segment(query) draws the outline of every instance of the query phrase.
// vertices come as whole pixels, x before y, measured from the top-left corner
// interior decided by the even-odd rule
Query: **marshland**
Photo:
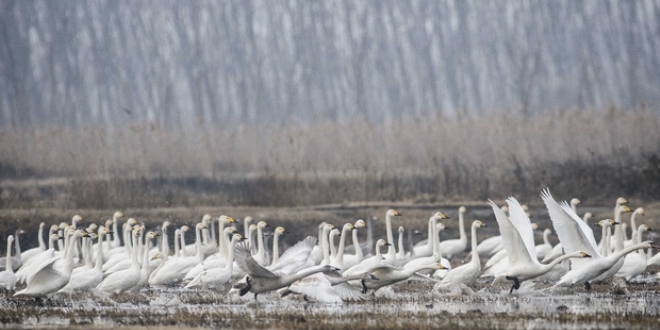
[[[660,237],[653,229],[660,228],[660,34],[656,33],[660,4],[654,0],[630,2],[455,1],[364,1],[300,2],[296,1],[184,2],[54,2],[4,1],[0,6],[0,252],[0,291],[0,323],[6,328],[357,328],[631,328],[656,329],[660,323]]]

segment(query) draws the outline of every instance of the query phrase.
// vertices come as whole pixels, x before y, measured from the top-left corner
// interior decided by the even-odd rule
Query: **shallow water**
[[[588,293],[581,289],[552,291],[543,285],[525,284],[517,293],[509,294],[507,287],[482,286],[473,295],[455,295],[448,293],[432,293],[432,283],[415,281],[410,283],[400,283],[362,301],[337,305],[306,302],[300,297],[279,298],[276,293],[259,296],[256,304],[252,296],[239,297],[234,293],[221,293],[204,290],[187,290],[175,288],[160,291],[144,290],[137,293],[106,297],[90,295],[59,295],[43,302],[44,306],[39,306],[30,300],[3,299],[0,314],[4,327],[41,328],[53,329],[79,327],[87,329],[119,326],[144,329],[161,329],[197,327],[268,328],[324,328],[347,327],[354,329],[379,328],[432,328],[455,327],[506,329],[519,328],[535,329],[656,328],[660,323],[660,289],[657,285],[637,284],[627,285],[628,294],[613,294],[609,285],[594,285],[594,292]]]

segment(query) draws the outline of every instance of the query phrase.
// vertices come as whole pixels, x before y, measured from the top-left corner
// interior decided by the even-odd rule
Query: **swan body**
[[[384,257],[382,255],[380,249],[384,246],[389,246],[390,244],[383,239],[379,239],[376,243],[376,255],[365,259],[363,261],[356,265],[343,271],[343,275],[350,275],[361,274],[369,269],[380,265],[385,263]]]
[[[465,232],[464,223],[464,213],[466,212],[466,208],[464,206],[460,206],[458,214],[459,220],[459,239],[445,240],[439,243],[444,255],[449,259],[465,251],[467,247],[468,240]]]
[[[203,261],[203,252],[201,248],[201,230],[206,227],[201,223],[196,224],[196,238],[195,243],[197,246],[197,250],[196,255],[192,256],[178,258],[169,260],[165,263],[164,267],[159,270],[154,272],[150,277],[148,283],[152,286],[159,286],[172,284],[181,281],[189,270]]]
[[[470,285],[474,284],[481,272],[481,263],[479,259],[479,255],[477,249],[477,237],[476,233],[478,228],[485,227],[487,225],[476,219],[471,226],[471,252],[472,258],[470,262],[456,268],[452,269],[446,274],[441,283],[443,285],[455,285],[459,284]]]
[[[81,230],[69,231],[69,237],[68,244],[64,259],[58,257],[54,257],[38,266],[34,273],[28,279],[26,288],[15,293],[14,297],[22,296],[37,297],[41,297],[57,291],[63,287],[68,283],[73,266],[73,248],[77,240],[85,235]]]
[[[135,286],[140,281],[140,271],[138,257],[139,249],[137,248],[139,231],[137,228],[132,231],[132,244],[134,247],[131,256],[131,261],[132,263],[130,268],[118,271],[111,274],[98,284],[97,287],[101,292],[121,294]]]
[[[7,254],[5,262],[6,263],[5,270],[0,273],[0,286],[5,288],[8,292],[9,291],[13,290],[17,282],[17,278],[13,270],[11,260],[11,254],[12,244],[15,238],[10,234],[7,239]]]
[[[414,268],[397,268],[389,266],[380,266],[372,268],[368,272],[375,277],[373,278],[364,278],[360,281],[363,288],[363,293],[367,293],[367,290],[372,290],[376,291],[382,287],[394,284],[408,279],[416,273],[425,270],[429,270],[434,271],[440,269],[445,269],[444,265],[437,263],[432,263],[434,264],[419,265]]]
[[[500,230],[508,257],[509,267],[504,274],[496,275],[494,283],[500,282],[505,279],[514,282],[510,292],[519,288],[521,282],[538,277],[552,270],[558,263],[567,258],[580,258],[591,257],[586,253],[582,252],[578,252],[565,255],[554,260],[549,264],[540,264],[535,254],[535,249],[531,223],[525,211],[515,198],[510,197],[506,200],[509,207],[510,216],[507,218],[503,211],[494,203],[490,200],[489,202],[495,214]]]
[[[72,292],[78,290],[82,290],[96,287],[103,279],[102,262],[103,264],[103,249],[99,248],[96,252],[97,253],[96,257],[95,266],[92,268],[83,267],[75,269],[72,273],[66,286],[59,290],[61,292]],[[107,230],[103,229],[98,231],[99,242],[102,242],[104,235],[109,233],[109,229]],[[80,269],[80,271],[76,272],[74,271]]]
[[[234,256],[234,252],[236,244],[244,239],[242,235],[238,234],[234,234],[230,242],[229,255],[229,259],[228,259],[225,267],[220,267],[204,270],[185,286],[187,288],[191,288],[201,286],[209,288],[214,288],[226,285],[232,277],[233,272]]]
[[[639,251],[639,253],[631,253],[625,256],[625,258],[622,267],[616,272],[615,276],[624,278],[628,281],[637,276],[641,274],[645,271],[647,266],[646,253],[645,251]],[[647,231],[652,230],[646,224],[642,224],[634,232],[635,236],[631,245],[635,245],[642,242],[642,234]]]
[[[438,239],[438,233],[434,230],[432,234],[430,242],[433,246],[433,254],[429,256],[424,256],[416,258],[410,261],[403,266],[404,269],[416,269],[421,266],[430,264],[435,263],[440,263],[445,267],[442,269],[451,269],[451,265],[447,259],[443,258],[443,252],[440,243]],[[435,222],[443,218],[443,213],[437,212],[432,216],[431,216],[429,221],[433,223],[433,228],[436,228]],[[437,268],[425,268],[421,273],[432,275],[436,272]],[[446,274],[442,274],[443,276]]]
[[[204,261],[196,265],[185,274],[183,281],[184,283],[189,281],[195,278],[201,273],[206,270],[225,267],[229,259],[222,257],[222,253],[218,252],[205,258]],[[222,235],[232,235],[236,233],[235,229],[231,227],[228,227],[223,230]],[[221,241],[225,241],[224,240],[221,236]]]

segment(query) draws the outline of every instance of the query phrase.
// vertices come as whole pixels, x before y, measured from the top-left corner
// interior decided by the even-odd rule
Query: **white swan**
[[[502,243],[502,239],[501,235],[497,235],[485,239],[480,243],[478,245],[477,251],[481,257],[490,257],[499,251],[504,250],[504,246]],[[501,209],[502,212],[508,212],[508,208],[505,204]]]
[[[316,267],[291,275],[284,272],[275,272],[265,268],[258,264],[253,258],[246,244],[239,244],[236,248],[235,254],[238,267],[248,274],[246,278],[246,285],[238,293],[242,296],[250,292],[254,293],[255,301],[259,293],[271,291],[291,285],[293,282],[310,275],[321,272],[338,270],[330,265]],[[305,251],[299,254],[297,259],[303,262],[307,260],[316,240],[314,237],[309,237],[298,243],[297,246],[303,244],[304,248],[298,250]],[[284,259],[284,254],[282,260]]]
[[[132,232],[132,244],[134,247],[131,254],[131,267],[129,268],[118,271],[109,275],[97,285],[97,289],[105,293],[113,293],[120,294],[134,287],[140,281],[140,268],[138,260],[139,249],[137,247],[138,236],[139,234],[139,229],[134,229]]]
[[[363,219],[358,219],[355,223],[352,232],[352,242],[353,246],[359,247],[355,249],[355,254],[344,254],[343,259],[343,269],[347,269],[357,264],[362,261],[364,257],[362,249],[359,244],[358,237],[358,229],[362,229],[367,227]]]
[[[388,247],[388,251],[385,256],[387,264],[394,265],[396,262],[396,251],[394,245],[393,247],[394,241],[392,227],[392,222],[394,217],[402,216],[401,214],[395,210],[391,209],[386,212],[386,226],[387,242],[389,243]]]
[[[417,257],[424,257],[429,256],[433,254],[435,250],[435,246],[432,242],[432,238],[435,237],[434,231],[438,231],[437,225],[437,221],[443,220],[449,218],[441,212],[436,212],[433,214],[438,216],[429,218],[427,231],[428,235],[426,240],[421,241],[416,244],[413,250]]]
[[[441,284],[442,286],[463,284],[468,286],[474,284],[481,272],[481,264],[479,259],[479,255],[477,251],[477,228],[486,227],[486,224],[478,220],[474,220],[471,226],[471,252],[472,258],[470,262],[449,271],[442,280]]]
[[[161,235],[155,232],[149,232],[146,236],[147,241],[145,242],[145,246],[143,254],[142,263],[140,270],[140,277],[138,283],[134,286],[137,288],[143,287],[148,283],[149,277],[151,273],[149,253],[149,249],[147,247],[149,244],[149,242],[159,236]],[[157,252],[154,257],[158,255]],[[158,257],[154,258],[158,260]]]
[[[41,222],[39,226],[38,233],[38,247],[33,248],[28,250],[21,253],[21,257],[23,264],[27,263],[31,258],[40,253],[46,250],[46,245],[43,239],[43,230],[45,226],[45,222]]]
[[[616,272],[615,276],[624,278],[628,281],[637,276],[643,273],[647,269],[646,251],[641,250],[637,253],[631,253],[625,256],[624,262],[620,269]],[[642,224],[634,231],[635,235],[632,242],[631,242],[630,246],[640,244],[642,241],[642,234],[647,231],[652,230],[649,226]]]
[[[17,282],[17,278],[13,270],[11,260],[11,253],[12,245],[14,238],[11,234],[7,238],[7,253],[5,261],[6,265],[4,271],[0,272],[0,286],[5,288],[8,292],[9,291],[13,290]]]
[[[183,283],[187,283],[192,280],[196,277],[201,273],[206,270],[217,268],[221,268],[226,266],[229,259],[221,256],[220,251],[214,254],[205,258],[204,261],[196,265],[191,269],[187,272],[183,279]],[[232,227],[226,227],[221,234],[221,240],[223,242],[226,240],[222,238],[222,236],[227,236],[235,234],[236,230]]]
[[[21,250],[19,241],[20,235],[25,233],[25,231],[21,229],[16,229],[14,238],[15,252],[15,256],[10,257],[11,262],[12,266],[12,269],[18,269],[22,266],[23,262],[21,255]],[[5,270],[6,264],[6,257],[2,257],[0,260],[0,270]]]
[[[403,266],[404,269],[416,269],[422,266],[433,264],[441,263],[444,267],[443,269],[451,269],[451,265],[449,261],[443,257],[443,251],[440,243],[438,237],[438,233],[435,229],[432,233],[432,236],[430,242],[433,246],[433,254],[429,256],[424,256],[418,257],[410,261]],[[442,213],[437,212],[429,218],[434,223],[433,228],[436,228],[435,222],[442,219]],[[432,275],[436,272],[437,268],[425,268],[422,273]],[[442,274],[443,277],[447,274]]]
[[[121,242],[119,237],[119,233],[118,226],[119,220],[125,215],[120,211],[116,211],[113,215],[112,219],[113,221],[112,226],[112,231],[113,233],[111,247],[113,248],[117,248],[121,247]],[[125,239],[128,237],[124,236],[123,238]]]
[[[376,243],[376,255],[364,259],[363,261],[356,265],[343,271],[342,274],[346,275],[350,275],[361,274],[371,268],[384,264],[385,261],[381,253],[381,247],[391,245],[383,239],[379,239]]]
[[[444,255],[445,255],[447,259],[451,259],[452,257],[464,252],[467,247],[467,237],[465,232],[464,221],[464,213],[466,212],[466,208],[463,206],[461,206],[458,211],[459,223],[459,239],[443,240],[445,241],[440,242],[440,246]]]
[[[209,288],[217,288],[226,285],[232,277],[234,260],[234,252],[236,244],[240,241],[244,240],[243,236],[239,234],[234,234],[230,242],[228,261],[224,267],[211,268],[203,271],[189,282],[184,288],[191,288],[201,286]]]
[[[182,257],[168,260],[163,267],[151,276],[148,282],[151,286],[160,286],[173,284],[182,280],[188,271],[203,261],[203,253],[201,247],[201,230],[206,227],[201,223],[198,223],[195,227],[196,236],[195,243],[197,247],[197,252],[194,256]]]
[[[549,241],[548,236],[553,232],[548,228],[546,228],[543,233],[543,244],[536,245],[535,248],[536,253],[538,258],[539,259],[543,260],[547,254],[551,252],[553,248],[552,244]]]
[[[354,230],[354,225],[350,223],[346,223],[343,227],[341,233],[340,240],[336,255],[334,259],[330,264],[335,267],[340,269],[344,269],[344,253],[346,237],[349,231]],[[331,241],[332,246],[334,246],[333,242]]]
[[[519,288],[522,281],[528,280],[542,275],[552,270],[555,265],[567,258],[578,258],[590,257],[587,253],[581,252],[571,253],[555,259],[549,264],[540,264],[535,254],[535,249],[531,223],[525,211],[515,198],[509,197],[507,201],[510,213],[508,218],[496,204],[489,200],[489,202],[495,214],[500,230],[502,241],[507,251],[509,266],[505,274],[497,275],[493,283],[501,282],[504,279],[514,282],[511,288],[510,293]]]
[[[433,264],[419,265],[414,268],[397,268],[389,266],[379,266],[372,268],[367,272],[375,277],[366,277],[361,279],[360,283],[363,289],[363,293],[367,293],[367,290],[373,290],[374,292],[383,287],[397,283],[408,279],[412,276],[421,271],[428,270],[433,271],[445,269],[444,265],[437,263],[431,263]],[[351,284],[356,285],[356,282]]]
[[[303,278],[293,283],[287,289],[281,289],[281,297],[285,297],[291,293],[295,293],[305,295],[306,299],[310,298],[318,302],[326,303],[343,304],[344,300],[355,301],[362,300],[364,296],[361,290],[354,287],[348,283],[349,281],[360,280],[364,277],[369,277],[374,278],[376,277],[368,273],[346,276],[341,275],[338,271],[328,271],[321,273],[317,273]]]
[[[269,258],[266,254],[264,244],[263,229],[269,225],[264,221],[259,221],[257,225],[257,254],[253,256],[254,260],[261,266],[265,266],[269,264]]]
[[[32,273],[35,268],[42,263],[48,260],[61,251],[54,250],[54,242],[63,239],[58,234],[54,234],[60,227],[56,225],[52,225],[50,231],[48,249],[38,254],[32,258],[27,262],[17,271],[15,273],[18,283],[25,283],[27,279]]]
[[[96,287],[103,279],[102,262],[103,264],[103,249],[101,248],[96,250],[96,257],[95,266],[91,268],[82,267],[74,269],[66,286],[59,290],[61,292],[72,292],[78,290],[82,290]],[[98,232],[99,243],[103,240],[104,236],[111,231],[103,226]],[[81,271],[74,271],[79,270]]]
[[[15,293],[14,297],[25,296],[38,297],[45,296],[62,288],[68,283],[73,266],[73,247],[78,239],[88,234],[78,230],[68,232],[69,238],[64,259],[58,257],[54,257],[38,266],[36,270],[27,281],[28,284],[26,288]]]
[[[637,235],[637,231],[639,227],[637,225],[636,220],[636,216],[639,215],[644,216],[644,209],[641,207],[637,207],[632,213],[630,220],[632,234],[631,232],[631,237],[628,241],[628,239],[624,240],[624,247],[630,246],[630,245],[634,244],[641,243],[641,240],[635,243],[634,242]]]
[[[280,256],[279,249],[279,237],[287,232],[284,227],[278,226],[273,233],[273,246],[272,255],[273,253],[271,265],[275,264],[277,263]],[[233,252],[232,254],[232,258],[229,258],[233,260]]]

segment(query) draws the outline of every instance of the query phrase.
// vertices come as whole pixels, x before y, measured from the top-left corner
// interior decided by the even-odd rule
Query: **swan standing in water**
[[[361,274],[373,267],[375,267],[385,263],[385,261],[381,253],[381,247],[391,245],[383,239],[379,239],[376,243],[376,255],[365,259],[358,264],[342,272],[345,275],[350,275]]]
[[[97,254],[94,268],[81,267],[75,270],[79,269],[82,271],[73,272],[66,286],[59,290],[61,292],[74,292],[72,291],[87,289],[96,287],[103,279],[102,262],[103,264],[103,249],[99,248],[96,252]],[[110,230],[102,226],[101,227],[98,232],[98,241],[101,243],[105,235],[110,233]]]
[[[64,259],[58,257],[54,257],[38,266],[35,273],[28,279],[28,284],[26,288],[15,293],[15,297],[23,296],[38,297],[45,296],[58,290],[65,286],[68,282],[73,268],[73,248],[77,240],[82,237],[88,235],[80,230],[75,230],[68,233],[69,239],[67,242],[67,247]]]
[[[455,239],[447,240],[440,242],[440,247],[443,253],[447,259],[451,259],[452,257],[464,252],[467,247],[467,238],[464,225],[464,213],[466,212],[466,208],[463,206],[461,206],[458,211],[459,223],[459,239]]]
[[[507,203],[509,207],[510,217],[507,218],[503,211],[494,203],[488,200],[495,214],[500,230],[502,241],[507,251],[509,266],[505,274],[497,275],[493,283],[501,282],[504,279],[514,282],[511,288],[510,293],[520,288],[520,282],[538,277],[552,270],[558,263],[567,258],[583,258],[590,257],[587,253],[579,252],[568,254],[555,259],[549,264],[540,264],[535,254],[535,249],[531,223],[525,211],[515,198],[509,197]]]
[[[451,270],[446,274],[441,283],[442,286],[455,285],[459,284],[470,285],[474,284],[481,272],[481,264],[479,259],[479,255],[477,251],[477,228],[486,227],[486,224],[476,219],[472,224],[471,229],[471,244],[472,248],[471,252],[472,258],[470,262]]]
[[[229,255],[226,265],[224,267],[220,267],[204,270],[185,286],[185,288],[191,288],[199,286],[210,288],[220,287],[226,285],[232,277],[234,260],[234,251],[237,243],[244,240],[243,236],[239,234],[234,234],[230,242]]]
[[[12,268],[17,270],[22,266],[23,262],[21,255],[22,255],[19,241],[20,235],[25,233],[25,231],[21,229],[17,229],[15,232],[14,241],[15,248],[16,252],[15,251],[15,256],[8,258],[11,260]],[[0,260],[0,270],[5,270],[6,266],[6,258],[2,257]]]
[[[631,253],[626,255],[622,266],[617,272],[615,276],[624,278],[628,281],[637,276],[643,273],[647,269],[646,251],[642,250],[637,253]],[[652,229],[646,225],[642,224],[634,231],[635,235],[630,245],[631,246],[639,244],[642,242],[642,234],[647,231],[651,231]]]
[[[38,237],[38,247],[33,248],[23,252],[21,254],[22,263],[25,264],[33,257],[42,252],[46,250],[46,245],[43,239],[43,230],[45,226],[45,222],[41,222],[39,226],[37,239]]]
[[[134,246],[131,257],[132,264],[130,268],[121,270],[111,274],[98,284],[97,288],[102,292],[119,294],[128,290],[135,286],[140,281],[140,269],[138,259],[139,248],[137,250],[137,242],[139,234],[139,229],[134,229],[132,232],[132,245]]]
[[[4,271],[0,272],[0,286],[5,288],[8,292],[9,291],[13,290],[17,282],[17,278],[13,270],[11,260],[11,253],[12,245],[14,238],[11,234],[7,238],[7,255],[5,260],[6,266]]]
[[[358,248],[353,250],[355,250],[355,254],[344,254],[343,261],[343,269],[347,269],[361,262],[364,257],[363,253],[362,248]],[[367,228],[366,223],[361,218],[355,222],[354,227],[352,231],[352,240],[353,246],[359,247],[358,234],[358,229],[362,229]],[[346,253],[346,250],[343,251]]]

